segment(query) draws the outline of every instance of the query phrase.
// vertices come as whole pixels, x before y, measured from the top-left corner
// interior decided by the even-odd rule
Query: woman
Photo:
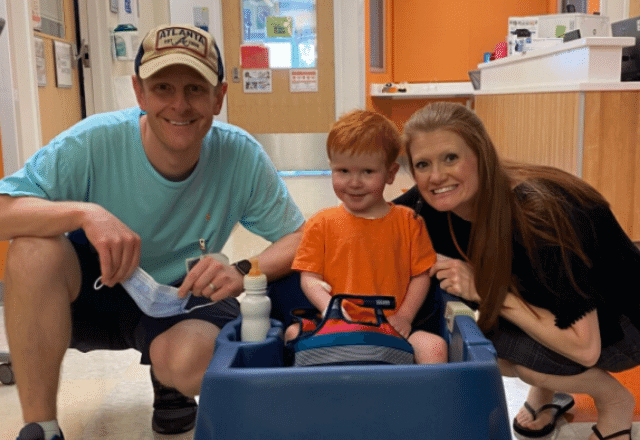
[[[574,404],[572,397],[556,392],[589,394],[594,400],[599,414],[590,439],[631,439],[630,429],[635,402],[632,394],[607,372],[622,371],[640,364],[640,301],[629,287],[635,285],[636,272],[640,269],[640,253],[618,224],[603,197],[594,189],[579,179],[557,169],[501,161],[482,123],[474,113],[462,105],[442,102],[429,105],[414,114],[404,127],[405,146],[412,172],[417,185],[394,202],[414,207],[424,217],[436,251],[442,255],[431,271],[446,291],[477,304],[480,314],[478,324],[495,346],[502,374],[519,377],[531,385],[527,401],[514,420],[514,430],[524,436],[539,437],[552,432],[559,417]]]

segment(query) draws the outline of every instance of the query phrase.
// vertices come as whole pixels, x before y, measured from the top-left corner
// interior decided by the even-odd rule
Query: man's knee
[[[81,282],[80,267],[73,247],[67,238],[63,236],[57,237],[20,237],[13,239],[8,249],[5,270],[6,268],[7,293],[10,294],[11,287],[16,283],[37,283],[41,281],[52,285],[58,280],[62,281],[68,289],[73,298],[77,295]]]
[[[194,374],[203,373],[211,360],[215,343],[219,330],[215,325],[204,321],[188,320],[180,323],[161,334],[154,339],[149,348],[151,362],[159,380],[163,382],[163,378],[170,377],[174,379],[178,377],[188,377]]]
[[[8,272],[22,272],[32,267],[45,269],[50,266],[55,265],[62,261],[64,252],[69,249],[65,243],[69,241],[62,237],[47,237],[43,238],[35,237],[18,237],[11,241],[7,254],[7,261],[6,268]]]

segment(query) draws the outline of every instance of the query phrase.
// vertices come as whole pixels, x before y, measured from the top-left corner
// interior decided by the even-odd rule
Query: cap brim
[[[199,73],[209,82],[214,86],[218,86],[218,79],[216,74],[211,69],[201,62],[189,55],[178,53],[172,53],[155,58],[145,63],[139,67],[139,74],[142,79],[146,79],[162,69],[174,65],[185,65],[194,69]]]

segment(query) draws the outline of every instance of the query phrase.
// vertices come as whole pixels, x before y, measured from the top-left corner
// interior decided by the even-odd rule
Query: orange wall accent
[[[483,52],[493,52],[498,41],[505,41],[508,25],[508,17],[556,13],[557,0],[487,0],[480,2],[476,0],[427,0],[416,2],[400,0],[386,0],[385,33],[385,54],[386,70],[382,73],[371,73],[369,67],[370,32],[369,25],[369,0],[365,0],[366,94],[366,108],[386,115],[401,129],[411,114],[426,104],[429,100],[382,99],[370,97],[370,85],[391,82],[430,82],[469,81],[467,72],[476,68],[483,61]],[[464,99],[453,100],[465,103]]]
[[[429,0],[418,2],[394,1],[393,6],[393,82],[417,82],[468,81],[467,71],[475,69],[479,63],[483,62],[483,52],[494,52],[496,43],[505,41],[509,16],[523,16],[547,14],[552,2],[555,10],[556,0],[450,0],[444,1]]]

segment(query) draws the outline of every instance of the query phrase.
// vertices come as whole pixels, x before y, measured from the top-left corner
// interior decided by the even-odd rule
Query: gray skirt
[[[499,358],[503,359],[541,373],[560,376],[577,375],[589,369],[553,351],[534,340],[517,326],[506,320],[500,319],[497,328],[490,331],[486,336],[494,344]],[[640,364],[640,332],[626,316],[621,315],[620,320],[622,331],[624,335],[622,339],[615,343],[602,348],[600,358],[594,367],[611,372],[618,372],[630,369]]]

